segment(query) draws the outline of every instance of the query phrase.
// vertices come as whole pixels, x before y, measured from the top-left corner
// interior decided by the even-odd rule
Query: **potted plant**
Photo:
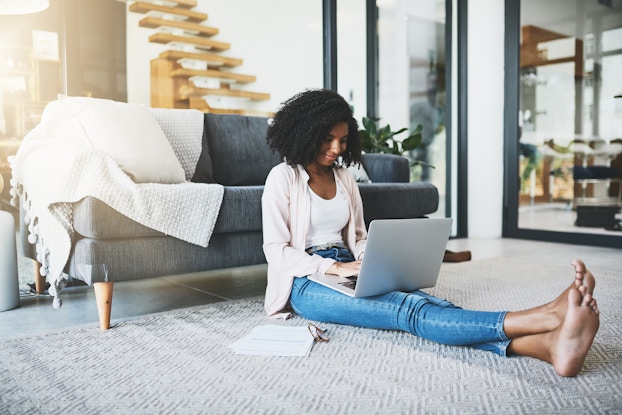
[[[363,151],[369,153],[386,153],[405,156],[411,160],[411,166],[420,165],[425,164],[433,168],[435,167],[421,161],[412,160],[406,153],[416,149],[422,144],[422,125],[420,124],[404,139],[400,141],[395,140],[395,136],[408,130],[404,128],[392,132],[389,124],[382,127],[377,127],[377,120],[366,117],[362,117],[362,123],[364,128],[358,131],[362,146]]]

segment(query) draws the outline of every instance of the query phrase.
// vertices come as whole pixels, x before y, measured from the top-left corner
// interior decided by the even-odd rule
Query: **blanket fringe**
[[[21,184],[18,184],[15,178],[11,176],[10,183],[11,187],[10,192],[11,198],[10,202],[11,206],[16,207],[22,206],[25,212],[23,221],[28,231],[27,239],[30,244],[34,245],[36,257],[36,260],[41,264],[40,271],[41,276],[47,278],[49,271],[49,260],[50,252],[39,233],[38,217],[32,215],[30,207],[31,203]],[[59,293],[66,287],[68,277],[65,273],[61,273],[60,278],[55,278],[48,290],[49,295],[53,297],[53,306],[56,310],[62,307],[62,300]],[[8,159],[12,169],[13,166],[14,156],[10,156]]]

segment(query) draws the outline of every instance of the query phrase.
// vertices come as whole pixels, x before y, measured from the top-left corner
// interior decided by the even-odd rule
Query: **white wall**
[[[503,164],[504,66],[504,3],[498,0],[471,0],[468,4],[468,90],[468,223],[469,237],[480,238],[500,237],[502,232]]]

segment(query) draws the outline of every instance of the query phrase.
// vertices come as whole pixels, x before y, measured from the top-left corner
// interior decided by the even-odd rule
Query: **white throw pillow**
[[[357,182],[367,183],[371,183],[371,181],[367,173],[361,163],[357,164],[354,164],[348,167],[348,171],[352,174]]]
[[[185,182],[185,173],[162,129],[148,109],[142,105],[125,103],[104,99],[81,97],[70,97],[59,95],[59,101],[69,112],[68,116],[72,116],[83,132],[82,140],[87,144],[108,154],[117,162],[121,169],[131,177],[136,183],[178,183]]]

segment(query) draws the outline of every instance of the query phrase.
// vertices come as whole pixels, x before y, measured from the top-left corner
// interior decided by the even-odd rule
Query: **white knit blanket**
[[[64,272],[71,251],[74,238],[72,204],[88,196],[99,199],[122,214],[145,226],[188,242],[206,247],[211,236],[219,211],[224,191],[222,185],[214,184],[183,183],[179,184],[134,183],[110,156],[98,150],[80,143],[70,137],[60,137],[55,134],[57,120],[44,116],[40,124],[25,137],[16,156],[11,159],[13,205],[19,197],[26,212],[25,220],[30,232],[29,241],[36,245],[37,259],[42,265],[41,274],[46,275],[50,286],[49,292],[54,298],[54,307],[59,308],[62,303],[58,294],[66,284],[68,276]],[[201,113],[185,115],[178,121],[192,124],[182,127],[194,134],[198,144],[190,155],[186,154],[182,162],[187,178],[191,176],[199,156],[203,117]],[[163,125],[167,137],[170,133]]]

